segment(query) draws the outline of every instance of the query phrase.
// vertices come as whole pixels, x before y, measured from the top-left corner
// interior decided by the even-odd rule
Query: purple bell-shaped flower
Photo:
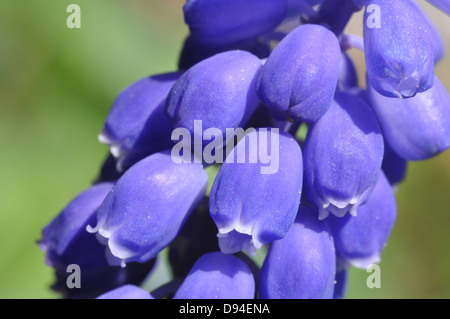
[[[305,143],[304,153],[305,175],[305,186],[307,197],[319,208],[321,220],[325,218],[331,213],[342,218],[347,212],[355,216],[358,206],[366,202],[376,184],[381,168],[384,149],[383,139],[380,128],[375,117],[370,108],[361,98],[345,93],[337,93],[330,109],[319,121],[310,126]]]
[[[205,194],[208,179],[206,173],[200,164],[192,163],[184,163],[176,164],[169,152],[154,154],[133,165],[118,181],[97,212],[97,225],[93,228],[89,226],[88,230],[96,234],[100,241],[107,245],[111,264],[119,263],[123,266],[131,261],[144,262],[154,257],[174,239],[182,227],[186,219]]]
[[[336,269],[336,255],[333,240],[327,223],[318,219],[317,211],[301,204],[296,221],[292,226],[285,237],[272,243],[261,270],[260,279],[260,296],[264,299],[329,299],[333,298]]]
[[[227,253],[234,253],[243,249],[252,255],[261,246],[283,237],[294,222],[301,196],[303,175],[302,153],[297,141],[287,133],[279,133],[277,129],[260,128],[249,133],[238,143],[221,167],[212,187],[210,197],[210,213],[218,229],[219,244],[222,252]]]
[[[372,0],[364,17],[364,36],[365,58],[367,69],[368,79],[373,88],[381,94],[387,96],[401,98],[411,97],[432,87],[434,78],[434,53],[428,33],[428,23],[414,5],[411,5],[410,0]]]
[[[258,93],[261,99],[271,111],[274,117],[284,121],[288,117],[293,119],[311,122],[317,121],[327,111],[331,104],[339,76],[341,56],[341,52],[338,39],[332,32],[320,25],[307,24],[299,27],[292,31],[278,44],[264,64],[258,80]]]

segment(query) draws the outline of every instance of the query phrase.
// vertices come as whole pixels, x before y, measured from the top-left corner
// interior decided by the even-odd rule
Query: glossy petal
[[[154,257],[175,238],[188,216],[205,194],[207,183],[207,175],[200,164],[186,163],[176,164],[172,159],[170,153],[164,152],[154,154],[142,160],[130,168],[118,181],[99,209],[97,215],[97,225],[88,231],[98,233],[99,239],[107,245],[111,254],[111,263],[119,263],[123,264],[134,261],[144,262]]]
[[[110,291],[99,296],[95,299],[153,299],[150,293],[141,288],[137,286],[131,285],[125,285]]]
[[[325,113],[330,106],[337,84],[341,54],[339,43],[335,35],[324,27],[317,25],[302,25],[289,33],[275,48],[263,67],[258,80],[258,93],[261,99],[269,108],[277,119],[284,120],[288,117],[305,121],[316,121]]]
[[[250,269],[243,261],[233,255],[229,255],[218,252],[213,252],[204,255],[198,259],[176,293],[173,299],[253,299],[255,294],[255,281]]]
[[[371,5],[378,6],[379,10],[366,10],[364,18],[364,35],[365,55],[368,77],[371,85],[381,94],[391,97],[411,97],[420,92],[426,91],[432,87],[434,76],[434,61],[433,52],[427,31],[427,22],[409,2],[411,0],[372,0]],[[379,20],[380,25],[371,24],[374,18]],[[380,12],[378,19],[375,12]]]
[[[310,127],[306,138],[304,153],[305,175],[305,185],[307,197],[319,208],[321,219],[326,218],[330,212],[341,217],[348,212],[354,216],[359,205],[365,202],[375,186],[381,167],[383,156],[383,138],[377,121],[370,108],[362,99],[346,93],[337,93],[330,109],[320,120]]]
[[[255,84],[257,75],[262,65],[260,60],[256,56],[244,51],[229,51],[215,55],[197,64],[184,73],[171,89],[167,100],[166,111],[176,127],[187,129],[192,136],[199,135],[195,127],[194,121],[201,121],[201,134],[209,128],[216,128],[221,130],[222,134],[226,137],[226,128],[232,128],[243,127],[260,103],[257,97]]]
[[[395,222],[396,216],[396,200],[391,185],[383,173],[381,173],[376,186],[372,194],[367,202],[359,207],[357,216],[352,216],[348,215],[342,218],[332,217],[328,219],[335,243],[337,253],[341,260],[353,266],[360,268],[365,269],[372,264],[381,262],[381,254],[386,244]]]
[[[430,90],[418,94],[414,97],[409,99],[394,99],[385,97],[379,94],[372,88],[369,89],[371,104],[374,111],[382,128],[384,136],[392,148],[398,155],[407,160],[422,160],[430,158],[446,150],[450,145],[450,96],[446,89],[436,76],[434,85]]]
[[[240,141],[221,167],[212,187],[210,197],[210,213],[218,229],[219,244],[222,252],[227,253],[234,253],[243,249],[252,254],[261,246],[283,237],[295,219],[300,199],[302,189],[303,167],[301,150],[296,140],[286,133],[279,133],[274,129],[261,129],[249,133]],[[266,152],[271,155],[270,163],[261,157],[261,152]],[[250,160],[254,156],[256,161]],[[245,147],[246,151],[242,151]]]
[[[268,254],[262,266],[260,278],[260,294],[262,299],[333,299],[334,284],[336,269],[336,258],[333,240],[325,221],[319,221],[316,211],[301,205],[296,220],[285,237],[271,244]]]
[[[173,127],[169,119],[164,112],[166,99],[168,92],[175,82],[180,76],[182,72],[173,72],[144,78],[124,89],[116,99],[106,119],[104,127],[99,139],[103,143],[110,146],[111,153],[117,158],[117,167],[119,171],[123,171],[138,161],[151,154],[171,148],[174,144],[171,140],[171,135]]]
[[[202,42],[212,46],[221,47],[237,43],[254,38],[272,30],[283,21],[287,13],[287,0],[217,0],[213,1],[207,0],[188,0],[183,8],[185,20],[193,36]]]

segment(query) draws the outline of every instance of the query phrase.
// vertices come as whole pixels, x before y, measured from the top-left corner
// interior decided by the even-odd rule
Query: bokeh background
[[[1,0],[0,5],[0,298],[58,298],[49,288],[53,280],[52,270],[44,264],[44,256],[36,244],[42,229],[74,196],[90,185],[108,151],[97,139],[109,107],[122,88],[145,76],[175,70],[183,39],[189,31],[183,22],[182,9],[185,0]],[[398,219],[381,261],[381,289],[369,289],[366,285],[367,273],[363,270],[351,270],[347,298],[450,298],[450,150],[430,160],[409,164],[407,180],[398,189]],[[420,2],[435,22],[450,52],[450,18],[424,2]],[[68,29],[66,8],[71,2],[81,6],[81,29]],[[450,54],[435,70],[446,86],[450,90]],[[361,15],[357,14],[352,20],[349,31],[361,35]],[[359,65],[363,62],[363,53],[351,52],[352,56]]]

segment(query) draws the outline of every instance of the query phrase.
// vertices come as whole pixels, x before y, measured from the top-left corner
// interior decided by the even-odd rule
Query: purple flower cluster
[[[112,105],[99,139],[111,149],[93,185],[75,197],[43,231],[39,245],[46,255],[46,263],[55,269],[57,280],[53,287],[66,298],[211,299],[344,298],[349,267],[366,268],[379,260],[394,225],[397,211],[394,188],[405,179],[408,162],[428,159],[450,148],[450,95],[434,73],[435,64],[444,56],[443,44],[434,26],[413,0],[187,0],[183,8],[185,21],[190,30],[179,59],[179,70],[143,78],[123,90]],[[153,273],[163,251],[167,253],[169,270],[174,280],[152,291],[145,291],[143,284]],[[366,87],[361,86],[353,63],[346,51],[355,46],[365,53]],[[363,39],[346,33],[345,28],[353,14],[364,9]],[[81,271],[81,289],[67,286],[68,265],[78,265]],[[217,176],[206,169],[212,166],[218,168]],[[243,135],[230,134],[230,129],[241,130]],[[212,155],[216,162],[205,159],[204,154]],[[450,11],[445,3],[440,9]],[[188,142],[180,136],[191,136]]]

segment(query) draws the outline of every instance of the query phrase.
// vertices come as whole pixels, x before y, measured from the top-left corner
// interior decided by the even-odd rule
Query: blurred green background
[[[144,76],[175,70],[183,40],[188,31],[183,22],[182,9],[185,0],[72,0],[1,0],[0,5],[0,298],[52,298],[59,297],[48,288],[53,279],[51,269],[45,266],[43,254],[36,245],[43,227],[78,193],[89,186],[97,174],[100,165],[108,149],[96,140],[110,106],[121,89]],[[367,273],[363,270],[352,270],[348,290],[348,298],[450,298],[450,150],[428,161],[410,164],[407,178],[398,191],[398,219],[381,263],[381,289],[368,289],[366,284]],[[450,51],[450,18],[424,3],[426,9],[433,17]],[[68,29],[66,8],[71,2],[81,6],[81,29]],[[450,55],[437,67],[437,73],[450,90]],[[360,32],[361,16],[357,15],[352,21],[350,28],[356,33]],[[363,57],[361,53],[352,52],[353,57],[361,64]]]

